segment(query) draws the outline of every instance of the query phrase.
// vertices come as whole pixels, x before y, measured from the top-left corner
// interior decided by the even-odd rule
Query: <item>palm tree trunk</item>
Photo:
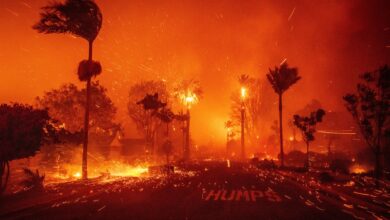
[[[91,79],[90,77],[87,81],[86,86],[86,101],[85,112],[84,131],[84,140],[83,145],[82,164],[82,176],[83,180],[88,178],[87,165],[87,158],[88,142],[89,122],[89,117],[90,99],[90,95]],[[92,55],[93,41],[89,41],[89,55],[88,60],[92,62]]]
[[[378,145],[375,153],[375,177],[378,181],[381,177],[381,155],[378,148],[379,148]]]
[[[183,160],[185,159],[186,149],[186,125],[187,125],[185,120],[184,120],[180,123],[182,123],[182,146]],[[181,116],[185,116],[184,115],[183,109],[180,114]]]
[[[5,170],[5,164],[2,160],[0,163],[0,196],[3,192],[3,187],[4,189],[3,184],[4,184],[3,181],[3,177]]]
[[[157,156],[157,146],[159,142],[158,141],[158,127],[157,125],[153,132],[153,155]]]
[[[229,156],[229,132],[227,132],[226,139],[226,157],[228,160]]]
[[[381,144],[382,126],[383,128],[382,123],[383,123],[381,119],[378,118],[377,127],[378,127],[377,132],[377,145],[376,149],[377,153],[376,158],[376,178],[379,179],[382,177],[382,168],[381,159],[382,153],[381,148]]]
[[[309,142],[306,142],[307,150],[307,160],[306,164],[307,162],[307,168],[306,166],[307,170],[308,170],[310,166],[310,162],[309,151]]]
[[[187,120],[185,143],[185,153],[184,157],[185,161],[188,161],[190,158],[190,111],[188,107],[187,109]]]
[[[376,183],[377,187],[379,185],[379,181],[378,181],[381,177],[382,176],[381,155],[381,132],[382,128],[379,123],[381,123],[382,122],[378,122],[378,128],[377,141],[375,153],[375,173]]]
[[[376,185],[378,188],[379,184],[379,179],[380,179],[382,175],[381,156],[382,155],[381,150],[381,144],[382,126],[382,118],[378,116],[377,121],[377,140],[375,152],[375,166],[374,170],[376,181]]]
[[[8,182],[9,176],[9,162],[7,161],[3,161],[5,162],[1,162],[0,173],[0,195],[4,193]],[[3,179],[3,175],[5,175],[5,178],[3,182]]]
[[[3,181],[4,167],[3,162],[0,162],[0,196],[3,192]]]
[[[168,141],[169,138],[169,124],[167,121],[166,126],[166,137]],[[169,153],[167,153],[166,156],[166,164],[169,165]]]
[[[244,162],[245,158],[245,110],[243,100],[241,103],[241,158]]]
[[[281,167],[284,167],[284,160],[283,143],[283,131],[282,114],[282,94],[279,94],[279,120],[280,136],[280,155],[281,163]]]
[[[169,138],[169,123],[166,123],[166,137]]]

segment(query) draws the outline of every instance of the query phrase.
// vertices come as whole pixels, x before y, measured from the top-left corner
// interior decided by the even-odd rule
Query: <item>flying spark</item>
[[[5,9],[13,15],[17,17],[19,16],[19,14],[12,10],[8,8]]]
[[[294,7],[288,18],[288,21],[290,21],[290,20],[294,14],[296,7]]]

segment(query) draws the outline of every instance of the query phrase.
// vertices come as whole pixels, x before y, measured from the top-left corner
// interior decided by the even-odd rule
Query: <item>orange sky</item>
[[[278,64],[286,58],[290,65],[297,66],[303,79],[285,95],[286,118],[314,98],[319,99],[327,110],[344,110],[341,98],[343,94],[354,89],[358,74],[390,62],[390,48],[385,47],[390,44],[390,4],[386,1],[352,1],[348,0],[340,1],[308,1],[204,0],[160,0],[97,0],[104,15],[103,26],[94,48],[94,58],[103,64],[103,73],[98,78],[104,86],[109,89],[109,94],[118,108],[118,120],[125,125],[131,123],[126,113],[127,95],[130,85],[140,79],[164,78],[171,82],[190,77],[200,80],[204,90],[204,98],[193,110],[193,133],[195,140],[206,143],[212,139],[219,141],[224,140],[223,122],[228,119],[231,91],[238,89],[235,80],[239,74],[246,73],[256,77],[265,77],[268,68]],[[87,57],[87,43],[83,40],[67,35],[45,35],[36,33],[31,27],[38,19],[40,7],[46,5],[49,0],[0,0],[0,102],[14,101],[32,103],[35,97],[42,95],[43,91],[58,87],[64,83],[79,83],[75,73],[78,62]]]

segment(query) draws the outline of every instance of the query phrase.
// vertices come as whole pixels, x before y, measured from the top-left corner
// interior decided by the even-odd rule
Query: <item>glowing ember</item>
[[[189,96],[185,98],[185,102],[188,103],[193,103],[194,101],[194,97],[193,96]]]
[[[188,107],[186,108],[191,108],[192,105],[197,103],[198,102],[198,98],[196,94],[192,92],[188,91],[182,94],[180,94],[180,99],[181,99],[183,104],[186,106]]]
[[[350,173],[356,174],[360,174],[368,172],[366,171],[368,170],[364,167],[360,165],[355,165],[350,168]]]
[[[109,162],[104,162],[100,164],[91,164],[89,167],[88,177],[90,178],[103,177],[101,176],[108,177],[140,177],[143,175],[148,173],[148,165],[140,165],[134,166],[123,162],[117,161],[107,161]],[[48,175],[50,181],[54,182],[71,180],[78,179],[82,178],[81,171],[81,166],[74,164],[61,164],[57,169],[52,175]]]
[[[278,161],[278,158],[272,156],[268,154],[265,154],[265,157],[261,158],[264,160],[264,159],[269,160],[273,160]]]
[[[241,90],[241,96],[244,100],[246,98],[247,94],[247,89],[244,87],[242,87]]]
[[[78,178],[82,177],[81,176],[81,172],[76,172],[73,176],[73,177]]]
[[[109,173],[113,176],[129,177],[128,176],[134,177],[138,177],[148,172],[148,168],[146,167],[139,166],[133,167],[129,167],[130,166],[126,167],[122,167],[125,169],[119,169],[115,170],[115,169],[111,172]]]

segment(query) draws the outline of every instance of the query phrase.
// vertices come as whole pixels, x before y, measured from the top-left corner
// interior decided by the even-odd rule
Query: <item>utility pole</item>
[[[244,161],[246,157],[245,148],[245,112],[245,105],[244,101],[246,97],[247,93],[247,91],[245,87],[242,87],[241,90],[241,159]]]
[[[188,107],[187,109],[187,115],[186,126],[186,130],[185,147],[184,158],[186,161],[190,159],[190,111]]]
[[[244,104],[242,101],[241,108],[241,154],[242,160],[245,160],[245,109]]]

